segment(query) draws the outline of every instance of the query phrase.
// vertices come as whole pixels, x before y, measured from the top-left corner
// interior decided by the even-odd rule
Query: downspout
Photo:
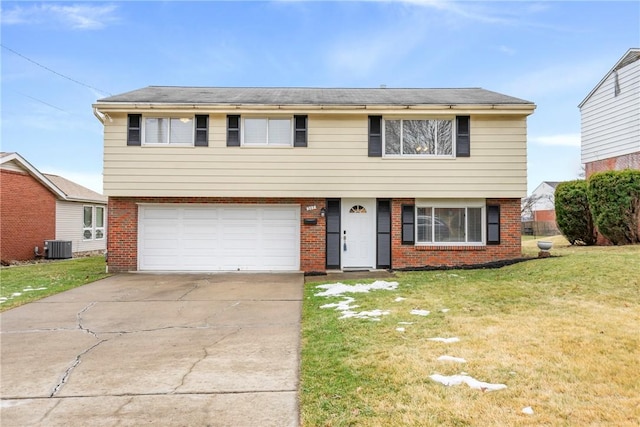
[[[93,113],[96,118],[104,125],[105,123],[105,115],[103,115],[98,111],[97,107],[93,107]]]

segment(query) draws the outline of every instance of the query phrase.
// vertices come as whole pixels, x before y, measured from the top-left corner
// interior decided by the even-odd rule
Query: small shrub
[[[588,186],[586,181],[582,180],[576,180],[559,183],[556,188],[554,197],[555,201],[556,220],[558,227],[567,240],[573,245],[577,244],[594,245],[597,240],[597,233],[594,226],[588,200],[587,193]]]
[[[600,233],[606,237],[615,245],[631,244],[640,243],[640,170],[625,170],[623,171],[609,171],[595,174],[590,177],[588,185],[588,197],[594,221]]]

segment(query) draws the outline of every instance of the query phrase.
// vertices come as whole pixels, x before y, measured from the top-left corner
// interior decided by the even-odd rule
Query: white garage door
[[[139,270],[172,271],[295,271],[299,270],[300,242],[299,207],[289,205],[267,206],[252,206],[220,205],[213,206],[187,205],[139,205],[138,258]]]

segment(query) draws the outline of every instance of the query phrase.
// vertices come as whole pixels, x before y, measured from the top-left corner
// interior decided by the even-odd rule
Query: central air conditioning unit
[[[44,245],[45,255],[45,259],[67,259],[72,258],[72,241],[54,240],[46,240]]]

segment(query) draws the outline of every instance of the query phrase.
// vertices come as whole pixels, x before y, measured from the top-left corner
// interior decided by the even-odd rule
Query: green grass
[[[318,283],[308,283],[304,289],[301,382],[301,415],[304,426],[343,426],[424,425],[429,426],[496,425],[638,425],[640,421],[640,262],[640,246],[612,247],[570,247],[560,238],[542,238],[554,241],[551,258],[535,259],[499,269],[416,272],[398,274],[399,290],[347,295],[355,298],[356,311],[385,309],[391,312],[379,322],[361,319],[338,319],[341,312],[319,306],[342,298],[316,297]],[[484,393],[464,385],[448,387],[430,380],[432,374],[454,375],[465,371],[480,381],[506,384],[508,389]],[[460,337],[460,342],[451,344],[434,343],[427,337]],[[467,363],[440,362],[436,359],[443,354],[466,358]],[[523,253],[538,254],[534,241],[523,242]],[[409,315],[413,308],[431,310],[431,315],[424,317]],[[414,322],[403,333],[396,330],[402,321]],[[534,407],[534,415],[525,415],[520,411],[527,406]],[[394,301],[399,295],[407,299],[399,302]]]
[[[104,256],[95,256],[74,259],[0,268],[0,311],[4,311],[27,303],[107,277]]]

